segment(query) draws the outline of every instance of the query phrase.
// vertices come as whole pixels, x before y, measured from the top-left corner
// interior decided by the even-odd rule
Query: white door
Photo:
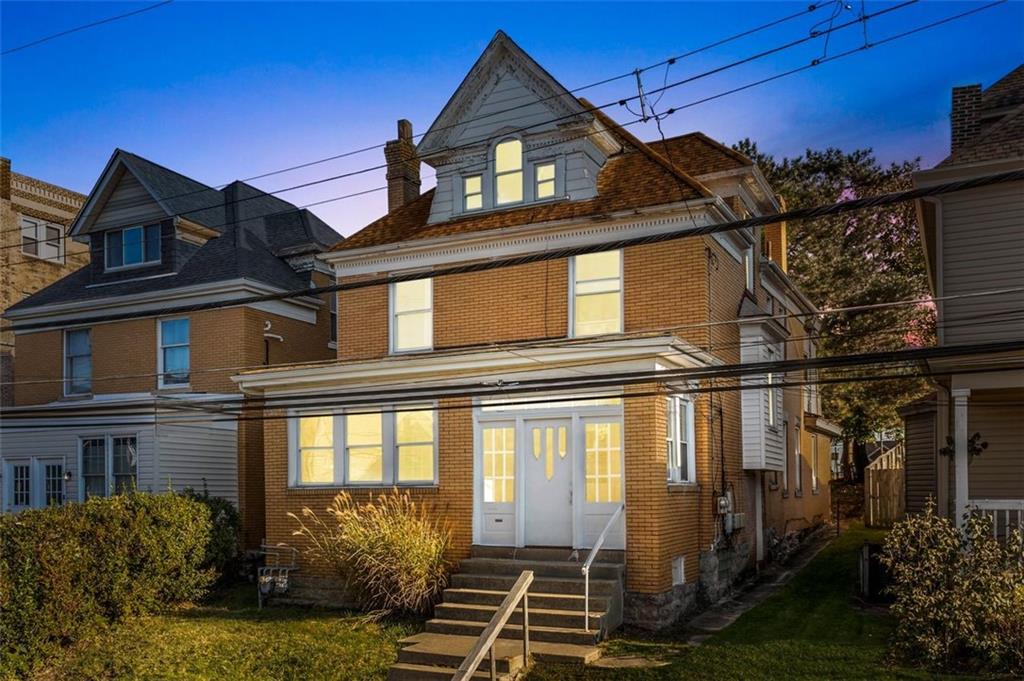
[[[32,490],[33,486],[32,463],[31,459],[14,459],[6,461],[5,472],[5,485],[4,494],[6,510],[11,511],[18,511],[32,507]]]
[[[571,418],[558,419],[529,419],[524,422],[525,436],[522,443],[525,450],[520,459],[523,463],[524,475],[524,536],[526,546],[551,546],[568,547],[573,545],[572,481],[572,440],[570,436]]]
[[[42,507],[65,504],[66,499],[64,462],[63,458],[42,458],[37,460],[37,472],[38,480],[37,484],[38,496],[36,505]]]

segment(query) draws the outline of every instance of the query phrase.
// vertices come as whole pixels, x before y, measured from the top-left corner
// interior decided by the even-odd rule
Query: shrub
[[[134,493],[69,505],[0,516],[0,668],[23,674],[58,645],[71,643],[110,623],[128,616],[146,614],[202,597],[214,573],[203,567],[210,531],[209,512],[205,506],[177,495]]]
[[[900,661],[926,665],[934,669],[1024,673],[1024,547],[1020,533],[1015,531],[1002,543],[993,537],[991,521],[985,516],[969,516],[962,532],[947,519],[936,515],[933,503],[924,512],[896,524],[887,537],[881,560],[891,574],[889,591],[896,599],[891,609],[898,622],[892,651]]]
[[[181,494],[187,498],[202,503],[208,508],[212,525],[204,565],[215,570],[222,579],[237,573],[240,559],[240,545],[239,540],[241,528],[240,514],[235,504],[225,498],[210,496],[206,489],[201,493],[187,487]]]
[[[360,607],[376,616],[397,613],[423,614],[430,609],[446,586],[451,565],[445,557],[451,541],[450,527],[433,516],[429,507],[416,504],[407,493],[394,490],[389,494],[381,494],[375,501],[359,504],[346,492],[337,495],[326,510],[329,517],[325,520],[307,507],[301,512],[310,524],[290,513],[300,526],[293,534],[304,536],[311,543],[310,554],[333,568],[344,581],[346,589],[355,597]]]

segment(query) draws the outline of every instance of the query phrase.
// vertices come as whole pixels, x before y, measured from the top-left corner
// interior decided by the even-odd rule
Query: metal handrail
[[[490,680],[496,681],[496,661],[494,651],[494,645],[504,626],[510,618],[517,604],[522,600],[523,614],[523,665],[529,664],[529,646],[528,589],[534,580],[534,572],[527,570],[522,572],[458,669],[452,677],[452,681],[465,681],[474,675],[485,656],[489,653],[490,661]]]
[[[585,586],[585,614],[584,627],[586,632],[589,632],[589,572],[592,564],[604,543],[611,527],[614,523],[624,511],[624,504],[618,507],[609,519],[590,551],[581,571],[584,578]]]

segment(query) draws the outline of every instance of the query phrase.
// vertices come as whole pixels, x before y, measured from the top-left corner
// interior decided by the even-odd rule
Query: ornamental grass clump
[[[961,531],[947,519],[936,515],[934,504],[929,504],[923,512],[896,524],[887,537],[881,560],[888,570],[890,579],[888,590],[895,598],[892,611],[898,622],[891,652],[897,660],[934,669],[1024,674],[1024,545],[1020,531],[1014,530],[1001,541],[994,537],[991,519],[980,515],[970,515]]]
[[[327,517],[323,518],[309,508],[303,508],[302,517],[289,513],[300,525],[293,533],[309,541],[309,554],[333,568],[343,580],[347,591],[355,598],[359,606],[375,618],[398,613],[427,614],[447,585],[451,564],[446,557],[451,541],[451,530],[447,523],[437,518],[428,506],[414,502],[408,492],[393,490],[371,502],[359,503],[346,492],[339,493],[326,510]]]

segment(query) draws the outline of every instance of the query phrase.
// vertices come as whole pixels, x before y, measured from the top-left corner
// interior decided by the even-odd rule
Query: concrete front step
[[[449,636],[436,634],[424,634],[424,638],[399,650],[398,663],[447,667],[457,669],[477,640],[470,637]],[[524,665],[522,642],[509,639],[499,639],[494,646],[497,672],[505,674],[516,674]],[[480,666],[489,669],[489,659]]]
[[[454,588],[487,590],[508,592],[519,577],[519,573],[509,574],[491,574],[457,573],[452,575],[450,585]],[[574,576],[566,577],[546,577],[537,575],[529,590],[530,595],[537,593],[572,595],[583,596],[585,589],[583,578],[578,573]],[[614,579],[597,579],[592,573],[590,581],[590,594],[592,598],[596,596],[608,597],[617,593],[621,587],[620,582]]]
[[[583,628],[586,617],[583,611],[578,611],[537,608],[531,603],[529,610],[529,623],[535,625],[570,629],[575,628]],[[435,617],[441,619],[487,623],[497,611],[497,606],[459,603],[443,603],[436,606],[434,612]],[[590,629],[602,630],[604,625],[604,611],[591,611],[590,616]],[[509,623],[522,624],[523,620],[522,608],[516,608],[510,616]]]
[[[444,602],[456,604],[472,604],[494,606],[499,606],[507,595],[507,591],[465,588],[447,588],[444,593]],[[583,611],[585,598],[581,595],[554,593],[539,593],[532,590],[529,593],[529,603],[531,608],[560,610]],[[603,612],[608,608],[609,596],[597,596],[591,595],[590,602],[591,612]]]
[[[450,681],[457,670],[457,667],[409,664],[410,663],[395,663],[388,670],[388,681]],[[490,679],[489,666],[485,669],[478,669],[471,678],[475,679]],[[497,681],[511,681],[514,677],[507,673],[499,673],[496,676]]]
[[[460,562],[459,573],[491,575],[497,574],[518,576],[525,570],[532,570],[536,577],[553,577],[582,579],[581,565],[573,562],[484,558],[469,558]],[[624,565],[616,563],[595,563],[591,564],[590,573],[591,579],[619,580],[623,577]]]
[[[552,662],[562,664],[587,664],[596,660],[601,656],[602,652],[598,646],[536,641],[531,636],[530,647],[530,654],[533,661]],[[459,658],[459,662],[452,666],[457,667],[476,643],[477,638],[472,636],[460,636],[421,632],[401,640],[401,644],[414,648],[422,645],[424,651],[444,651],[440,654]],[[496,655],[499,661],[498,666],[500,671],[502,655],[514,655],[521,659],[522,640],[500,639],[497,642]],[[441,656],[436,659],[447,659]]]
[[[589,555],[589,549],[581,549],[577,551],[567,547],[508,547],[473,545],[471,551],[471,558],[488,558],[569,562],[582,566]],[[602,549],[596,556],[595,562],[604,563],[625,563],[625,552],[621,550],[612,550]]]
[[[536,625],[531,621],[529,629],[531,641],[558,643],[593,646],[600,640],[601,632],[595,628],[588,632],[580,628],[567,628]],[[439,618],[428,620],[425,626],[425,631],[431,633],[476,637],[485,629],[487,622],[483,621],[448,620]],[[500,634],[500,638],[522,639],[522,625],[509,623],[503,627]]]

